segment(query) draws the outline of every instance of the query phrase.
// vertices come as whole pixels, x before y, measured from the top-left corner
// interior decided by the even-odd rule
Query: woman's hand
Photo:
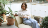
[[[29,18],[27,16],[23,16],[22,18]]]

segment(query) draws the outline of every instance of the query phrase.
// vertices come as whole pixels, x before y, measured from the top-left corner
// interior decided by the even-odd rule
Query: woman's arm
[[[22,18],[29,18],[27,16],[23,16]]]
[[[26,16],[21,17],[23,18],[27,18],[28,19],[32,16],[30,15]]]

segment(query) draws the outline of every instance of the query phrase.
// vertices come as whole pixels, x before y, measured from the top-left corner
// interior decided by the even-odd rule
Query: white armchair
[[[18,28],[33,28],[31,26],[23,24],[23,22],[22,17],[21,19],[18,15],[17,17],[16,15],[15,24]],[[32,16],[30,17],[34,19],[34,17]]]

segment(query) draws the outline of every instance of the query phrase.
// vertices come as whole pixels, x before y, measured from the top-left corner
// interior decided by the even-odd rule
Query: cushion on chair
[[[31,15],[31,18],[34,19],[33,15]]]
[[[34,16],[34,19],[38,21],[39,24],[39,22],[40,16]]]
[[[31,26],[23,24],[18,25],[19,28],[33,28]]]

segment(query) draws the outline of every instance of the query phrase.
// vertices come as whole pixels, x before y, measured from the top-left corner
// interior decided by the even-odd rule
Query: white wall
[[[46,5],[42,5],[38,4],[36,5],[32,5],[32,15],[41,16],[41,17],[48,16],[48,6]],[[45,11],[46,11],[46,12],[45,13]]]
[[[14,11],[19,11],[21,8],[21,4],[23,3],[12,3],[11,5],[11,9]],[[27,3],[28,7],[28,9],[33,9],[31,7],[33,6],[29,3]],[[10,8],[10,4],[9,4],[5,6],[5,8],[7,11],[9,6]]]
[[[28,7],[28,10],[29,8],[31,12],[32,10],[32,15],[44,17],[44,16],[48,16],[48,6],[40,5],[41,4],[33,5],[29,4],[31,3],[27,3]],[[21,8],[21,3],[12,3],[11,5],[11,9],[14,11],[19,11]],[[9,6],[10,8],[10,5],[6,5],[5,7],[7,11]],[[45,13],[45,11],[46,11],[46,12]]]

